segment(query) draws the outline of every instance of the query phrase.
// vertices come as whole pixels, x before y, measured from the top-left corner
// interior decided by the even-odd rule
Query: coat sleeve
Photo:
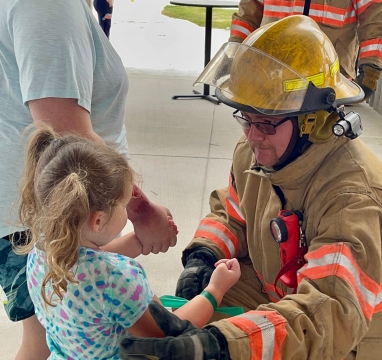
[[[382,3],[369,0],[365,2],[357,1],[358,6],[356,7],[356,11],[359,22],[358,32],[359,44],[359,65],[364,64],[372,64],[382,68]]]
[[[200,222],[193,239],[187,247],[185,251],[195,247],[202,246],[210,248],[216,255],[218,259],[225,258],[244,257],[248,255],[248,249],[246,233],[246,221],[239,207],[240,201],[237,193],[235,181],[233,174],[234,170],[232,165],[229,177],[229,182],[226,188],[215,190],[211,193],[210,200],[210,208],[211,212],[203,219]],[[235,149],[234,156],[242,144],[240,141]]]
[[[232,17],[230,35],[229,41],[241,42],[252,32],[260,27],[263,15],[263,4],[256,0],[241,0],[239,4],[239,11],[233,14]]]
[[[306,256],[307,263],[300,270],[298,274],[299,285],[296,294],[288,295],[278,302],[263,305],[242,315],[212,323],[222,332],[227,340],[231,358],[236,359],[288,360],[297,359],[343,359],[352,349],[358,345],[370,328],[371,319],[378,321],[381,317],[381,256],[382,216],[380,196],[373,198],[371,194],[343,193],[332,199],[321,207],[314,218],[317,233],[310,243],[309,250]],[[369,346],[367,350],[368,354],[359,358],[370,359],[379,358],[381,349],[380,329],[379,336],[374,342],[379,341],[379,352]]]

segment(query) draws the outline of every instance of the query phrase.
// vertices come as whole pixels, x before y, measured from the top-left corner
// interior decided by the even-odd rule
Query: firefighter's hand
[[[356,79],[356,82],[360,85],[363,90],[365,94],[364,100],[369,99],[374,93],[377,87],[377,82],[380,77],[381,73],[381,69],[375,65],[371,64],[362,64],[359,68],[359,74]]]
[[[214,265],[217,259],[214,253],[206,247],[196,247],[192,252],[187,255],[186,260],[185,267],[178,280],[176,288],[176,296],[182,297],[190,300],[194,297],[202,292],[202,291],[208,284],[215,267]]]
[[[179,360],[193,360],[197,358],[208,360],[230,360],[227,341],[221,333],[216,327],[202,328],[195,327],[192,323],[186,320],[182,320],[167,310],[160,304],[155,301],[151,301],[148,308],[152,316],[165,335],[165,338],[143,338],[130,335],[125,336],[120,343],[120,350],[119,355],[120,359],[127,359],[131,360],[136,359]]]

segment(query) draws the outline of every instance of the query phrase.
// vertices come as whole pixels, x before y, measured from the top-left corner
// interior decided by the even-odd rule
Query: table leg
[[[205,44],[204,67],[209,63],[211,55],[211,45],[212,23],[212,7],[206,7],[205,28]],[[219,100],[211,96],[209,92],[209,85],[205,84],[204,83],[203,94],[193,89],[193,95],[176,95],[172,97],[172,99],[185,98],[200,98],[205,99],[218,105],[220,102]]]

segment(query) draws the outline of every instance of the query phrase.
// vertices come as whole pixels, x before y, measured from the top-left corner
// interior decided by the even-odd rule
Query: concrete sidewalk
[[[182,269],[180,258],[182,250],[191,239],[202,216],[208,213],[209,194],[214,188],[227,186],[233,148],[242,131],[232,118],[232,109],[224,105],[215,105],[205,100],[171,100],[173,94],[186,94],[192,92],[192,83],[203,68],[204,29],[187,22],[164,17],[159,13],[168,2],[163,0],[137,0],[133,3],[126,0],[115,0],[115,13],[111,33],[111,41],[121,56],[129,74],[130,82],[126,121],[132,166],[143,176],[143,189],[152,201],[168,206],[172,212],[180,231],[177,245],[164,254],[144,256],[137,258],[145,268],[152,286],[157,295],[174,294],[177,279]],[[363,140],[382,158],[382,116],[363,103],[350,109],[361,113],[364,126]],[[22,331],[20,323],[10,323],[1,307],[0,312],[0,360],[13,360],[21,340]],[[213,54],[228,37],[228,31],[214,31],[213,36]]]

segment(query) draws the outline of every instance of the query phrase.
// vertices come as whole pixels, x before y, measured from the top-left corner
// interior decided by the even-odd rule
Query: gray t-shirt
[[[128,88],[128,80],[122,61],[104,34],[84,0],[0,0],[1,7],[0,18],[0,175],[0,237],[16,231],[14,225],[18,223],[17,208],[14,204],[18,196],[20,179],[24,163],[23,157],[25,140],[22,133],[26,126],[33,122],[28,106],[28,101],[47,97],[74,98],[78,100],[78,104],[89,111],[94,131],[104,139],[107,144],[124,154],[128,155],[125,124],[125,107]]]

